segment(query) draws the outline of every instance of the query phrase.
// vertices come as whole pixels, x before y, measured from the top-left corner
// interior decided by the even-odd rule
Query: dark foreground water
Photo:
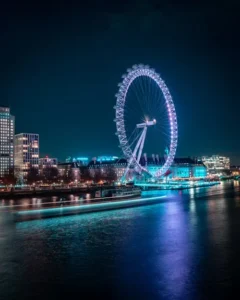
[[[167,197],[162,199],[161,203],[148,206],[89,214],[16,223],[11,220],[11,213],[0,212],[0,299],[148,299],[239,299],[238,292],[235,298],[232,293],[240,289],[240,190],[238,181],[214,187],[167,193]]]

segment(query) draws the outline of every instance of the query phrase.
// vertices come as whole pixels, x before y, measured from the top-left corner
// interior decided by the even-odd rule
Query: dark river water
[[[240,289],[240,189],[239,182],[227,182],[214,187],[171,192],[165,192],[166,196],[158,204],[103,212],[15,223],[12,219],[10,211],[0,211],[0,299],[148,299],[239,299],[238,293],[234,298],[233,292]],[[143,196],[154,196],[164,192],[149,192]]]

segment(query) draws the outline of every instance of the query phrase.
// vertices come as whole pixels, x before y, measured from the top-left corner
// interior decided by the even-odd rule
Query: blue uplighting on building
[[[78,161],[87,162],[89,161],[89,158],[87,157],[76,157],[78,158],[73,158],[72,161],[74,162]]]
[[[116,156],[98,156],[97,159],[97,161],[113,161],[119,158]]]

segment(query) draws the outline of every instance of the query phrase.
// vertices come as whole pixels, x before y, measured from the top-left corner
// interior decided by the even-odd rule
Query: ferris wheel
[[[117,101],[114,107],[115,111],[116,133],[118,137],[121,149],[128,162],[124,175],[125,178],[130,169],[133,169],[139,173],[146,172],[155,177],[160,177],[165,174],[173,162],[175,156],[177,145],[178,134],[177,117],[172,97],[167,86],[158,73],[147,65],[139,64],[127,70],[127,74],[122,76],[123,81],[118,84],[119,89],[116,95]],[[163,153],[166,148],[163,161],[159,162],[159,160],[155,163],[159,166],[154,174],[151,174],[147,167],[147,163],[142,162],[143,151],[150,151],[159,153]],[[152,155],[153,159],[159,158],[159,155]]]

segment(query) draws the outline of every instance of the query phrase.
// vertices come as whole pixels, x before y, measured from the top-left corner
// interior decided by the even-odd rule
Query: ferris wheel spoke
[[[164,135],[169,139],[169,133],[166,131],[161,130],[157,129],[156,128],[157,131]]]
[[[144,98],[149,115],[150,113],[150,107],[149,105],[150,99],[149,84],[148,77],[144,76],[143,78],[143,82],[145,82],[145,98]]]
[[[143,113],[143,111],[142,110],[137,108],[138,107],[132,107],[128,106],[129,107],[126,107],[124,116],[125,115],[126,117],[130,116],[131,118],[131,114],[136,114],[140,115],[138,114],[142,115]]]
[[[144,114],[144,110],[145,112],[143,104],[141,102],[141,97],[142,99],[141,95],[141,91],[138,90],[140,89],[135,88],[137,89],[133,89],[137,100],[139,104],[140,109],[141,108],[143,116]]]
[[[145,76],[142,76],[141,79],[141,85],[143,89],[144,93],[143,92],[143,97],[144,105],[146,109],[147,113],[149,113],[148,98],[149,96],[147,90],[145,86]]]

